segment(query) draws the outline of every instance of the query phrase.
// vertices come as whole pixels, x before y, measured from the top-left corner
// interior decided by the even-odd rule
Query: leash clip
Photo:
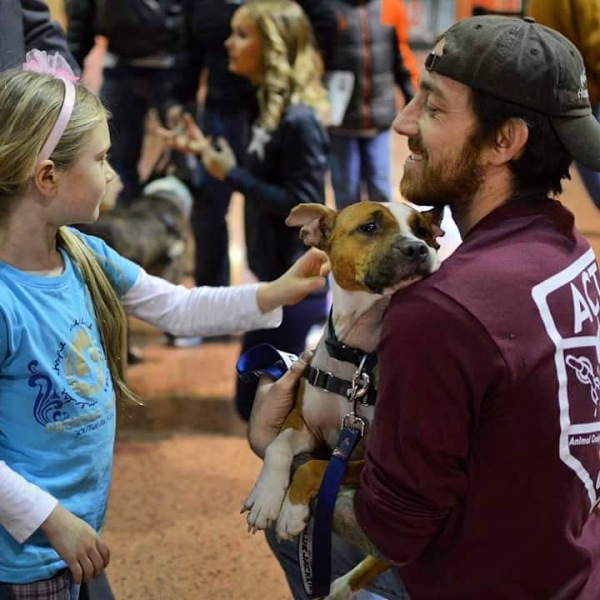
[[[362,400],[367,394],[371,381],[370,375],[363,370],[367,359],[368,355],[364,355],[352,378],[352,387],[347,391],[348,401],[353,403],[355,407],[357,401],[364,405],[368,403]]]
[[[364,436],[366,428],[366,422],[360,417],[353,412],[351,412],[343,417],[341,425],[342,429],[358,429],[361,439]]]

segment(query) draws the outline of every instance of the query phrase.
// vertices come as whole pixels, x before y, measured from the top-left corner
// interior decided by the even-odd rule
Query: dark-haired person
[[[600,514],[594,510],[600,497],[599,342],[600,292],[597,261],[588,243],[575,228],[573,215],[556,200],[573,159],[600,171],[600,129],[589,104],[582,56],[564,36],[529,19],[485,16],[464,20],[447,29],[426,60],[417,95],[395,120],[394,131],[407,137],[410,150],[401,184],[402,195],[418,205],[449,205],[464,242],[432,276],[395,294],[385,315],[379,354],[380,376],[376,414],[370,432],[360,488],[340,490],[335,509],[334,578],[349,569],[362,554],[371,553],[388,559],[395,566],[376,580],[372,589],[386,598],[412,598],[416,600],[598,600],[600,591]],[[249,440],[259,456],[280,425],[302,366],[301,362],[276,383],[261,383],[250,422]],[[295,598],[304,598],[294,543],[279,543],[269,531],[268,540],[285,569]]]

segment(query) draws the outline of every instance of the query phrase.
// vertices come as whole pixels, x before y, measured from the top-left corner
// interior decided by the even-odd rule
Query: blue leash
[[[348,400],[352,407],[351,412],[344,417],[341,430],[327,466],[317,499],[314,518],[311,524],[300,534],[298,547],[300,568],[305,591],[309,598],[314,599],[320,598],[329,594],[331,579],[331,554],[333,513],[340,486],[346,471],[349,458],[365,432],[366,424],[356,413],[357,403],[368,394],[370,383],[369,375],[363,371],[369,355],[364,355],[352,379],[352,386],[348,391]],[[279,350],[268,344],[260,344],[245,352],[239,359],[236,365],[236,369],[241,379],[247,382],[255,380],[262,374],[267,374],[274,379],[279,379],[289,368],[298,357]]]
[[[367,358],[365,355],[353,377],[352,386],[348,394],[352,409],[343,419],[342,427],[328,464],[319,490],[312,527],[306,529],[300,534],[298,550],[300,570],[305,591],[308,597],[312,599],[320,598],[329,594],[331,582],[331,559],[333,515],[336,501],[340,486],[347,468],[348,460],[365,432],[366,424],[356,413],[357,403],[367,394],[370,384],[370,378],[363,370]]]
[[[328,595],[331,582],[331,555],[333,514],[336,500],[340,486],[347,468],[347,462],[352,452],[362,437],[364,429],[364,423],[361,419],[362,427],[358,428],[350,426],[343,427],[337,441],[326,470],[319,492],[315,512],[314,521],[311,529],[307,528],[300,534],[299,545],[299,561],[302,578],[306,594],[313,599]]]

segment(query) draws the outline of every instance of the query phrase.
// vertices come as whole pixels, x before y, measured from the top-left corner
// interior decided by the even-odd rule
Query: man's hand
[[[304,254],[279,278],[271,282],[260,284],[257,293],[257,300],[260,310],[264,313],[278,307],[297,303],[313,292],[324,287],[326,283],[325,277],[329,270],[328,256],[322,251],[313,248]]]
[[[295,401],[299,381],[312,356],[312,352],[305,352],[299,358],[279,380],[275,381],[266,376],[262,376],[259,381],[249,422],[248,431],[248,438],[250,446],[257,456],[264,458],[265,451],[268,445],[274,440],[292,409]]]
[[[74,515],[59,504],[42,524],[40,529],[45,535],[52,546],[63,560],[67,563],[75,582],[89,581],[99,576],[108,565],[110,560],[110,553],[108,547],[93,528],[84,521]]]

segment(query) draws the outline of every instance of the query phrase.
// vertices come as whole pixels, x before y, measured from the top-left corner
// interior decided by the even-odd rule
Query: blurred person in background
[[[366,199],[373,201],[390,202],[392,197],[390,177],[391,173],[390,146],[391,125],[397,111],[395,82],[403,96],[404,103],[411,102],[418,80],[416,61],[408,44],[408,21],[403,2],[396,0],[329,0],[329,4],[335,13],[337,24],[335,39],[326,61],[332,106],[332,122],[329,130],[331,141],[331,175],[337,209],[361,200],[363,184],[366,188]]]
[[[169,109],[168,124],[178,119],[184,110],[194,113],[203,132],[208,137],[226,139],[233,152],[238,164],[243,165],[245,150],[248,144],[251,125],[259,113],[255,86],[251,81],[229,69],[229,57],[224,44],[230,34],[231,19],[235,11],[243,4],[243,0],[190,0],[184,4],[184,17],[188,64],[181,72],[175,93],[177,103]],[[228,228],[226,219],[232,192],[231,184],[212,176],[201,163],[192,189],[195,197],[192,219],[195,242],[194,278],[197,285],[230,285],[229,245]],[[324,53],[329,51],[333,38],[332,34],[335,28],[335,15],[321,0],[300,0],[300,4],[313,24],[315,34]],[[196,107],[198,86],[203,68],[207,73],[205,96]]]
[[[119,205],[127,206],[140,192],[142,186],[138,166],[142,152],[146,120],[150,109],[156,109],[162,116],[172,97],[172,89],[182,58],[180,53],[183,43],[183,0],[161,0],[161,2],[147,3],[141,0],[66,0],[68,23],[67,38],[70,50],[82,69],[86,57],[94,46],[97,35],[105,36],[108,41],[103,68],[103,79],[100,96],[112,115],[110,126],[112,139],[111,164],[122,180],[123,189],[118,199]]]
[[[50,53],[57,52],[64,56],[74,70],[79,71],[77,63],[73,56],[68,52],[64,33],[58,22],[52,20],[47,3],[42,0],[0,0],[0,71],[21,66],[28,51],[34,49],[43,49]]]
[[[258,279],[284,272],[306,249],[295,229],[286,226],[285,220],[293,206],[303,202],[324,204],[328,154],[328,138],[322,120],[328,109],[327,93],[321,82],[322,62],[314,43],[310,22],[299,4],[288,0],[249,0],[236,10],[231,21],[231,33],[226,42],[229,71],[248,79],[257,89],[258,114],[245,155],[244,164],[240,165],[230,144],[222,137],[210,141],[186,115],[187,134],[178,135],[173,131],[163,133],[177,149],[194,152],[200,156],[207,172],[232,190],[242,193],[245,199],[245,234],[248,265]],[[325,290],[312,295],[293,307],[285,308],[282,325],[275,330],[260,330],[244,335],[241,352],[261,343],[269,343],[283,350],[298,354],[303,351],[308,332],[314,324],[325,321],[327,307]],[[238,382],[235,403],[240,416],[245,419],[250,415],[256,385]]]
[[[190,0],[184,4],[184,20],[188,52],[186,68],[181,69],[174,92],[175,102],[168,111],[166,119],[167,125],[177,122],[184,111],[194,113],[206,136],[226,139],[238,162],[242,162],[251,123],[258,113],[255,88],[250,81],[228,70],[228,55],[223,44],[229,35],[231,17],[244,0]],[[190,187],[194,196],[194,202],[191,220],[195,243],[194,278],[196,285],[226,286],[230,284],[229,242],[227,216],[232,190],[226,183],[212,176],[199,161]],[[205,95],[201,102],[197,104],[201,73],[205,68],[207,72]]]
[[[589,91],[589,98],[595,118],[600,121],[600,0],[529,0],[525,3],[526,13],[539,23],[552,28],[560,32],[572,42],[581,52],[584,62],[587,78],[587,87]],[[595,205],[600,209],[600,173],[593,171],[576,160],[576,167],[587,191]]]

